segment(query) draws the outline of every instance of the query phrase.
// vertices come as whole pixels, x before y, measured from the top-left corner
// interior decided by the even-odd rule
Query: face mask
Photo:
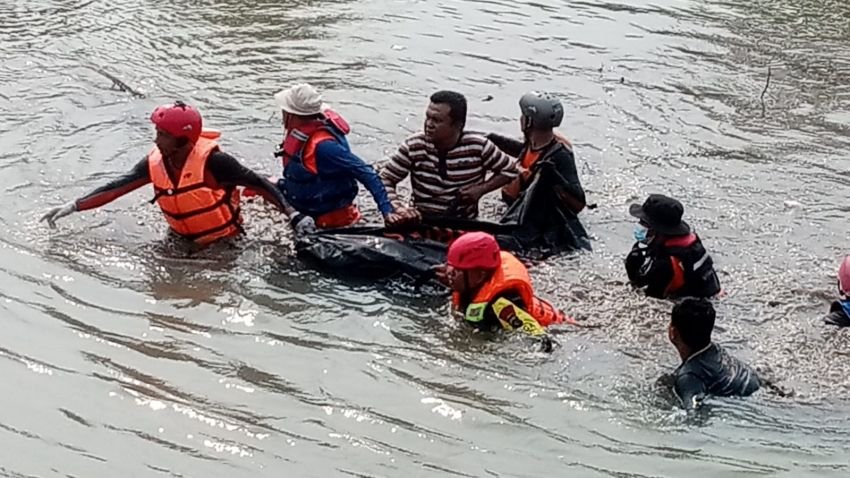
[[[642,243],[646,243],[647,240],[648,230],[647,228],[639,224],[635,226],[633,233],[635,240]]]

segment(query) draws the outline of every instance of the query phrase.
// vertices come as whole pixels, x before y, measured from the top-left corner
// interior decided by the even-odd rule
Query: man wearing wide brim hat
[[[700,239],[682,219],[684,208],[678,200],[659,194],[651,194],[642,205],[632,204],[629,209],[630,214],[639,220],[634,233],[636,242],[625,261],[626,269],[630,282],[635,286],[641,288],[645,287],[647,296],[659,298],[673,298],[689,296],[698,297],[713,297],[721,291],[719,280],[713,266],[713,260],[704,247]]]
[[[375,170],[352,152],[346,138],[351,129],[344,119],[327,105],[313,86],[303,82],[274,94],[274,100],[282,114],[285,138],[278,156],[283,158],[283,178],[278,181],[278,186],[286,199],[300,214],[291,221],[297,229],[303,229],[302,221],[307,224],[313,223],[320,228],[332,228],[349,226],[361,220],[361,214],[355,202],[358,191],[358,182],[364,185],[374,199],[386,223],[391,224],[400,220],[389,200],[387,193]]]

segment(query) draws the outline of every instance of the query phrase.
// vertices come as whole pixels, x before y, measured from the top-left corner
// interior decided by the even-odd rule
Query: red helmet
[[[454,268],[462,270],[477,269],[497,269],[501,264],[500,248],[495,238],[490,234],[483,232],[472,232],[461,235],[449,245],[447,263]]]
[[[201,134],[202,126],[202,118],[197,109],[180,101],[176,101],[173,105],[163,105],[156,108],[151,115],[151,120],[156,126],[156,127],[177,138],[186,137],[192,144],[196,143]]]

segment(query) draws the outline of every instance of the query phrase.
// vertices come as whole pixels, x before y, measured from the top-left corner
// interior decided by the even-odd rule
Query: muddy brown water
[[[845,476],[850,472],[848,335],[818,322],[834,294],[837,263],[850,249],[847,230],[850,103],[850,7],[843,1],[472,1],[291,1],[27,0],[0,4],[0,186],[4,191],[0,304],[0,475],[12,477],[165,476],[357,476],[586,477]],[[531,88],[558,92],[568,113],[561,130],[574,141],[583,182],[598,209],[582,213],[595,251],[554,258],[531,269],[541,294],[601,328],[558,330],[559,347],[550,357],[531,352],[520,339],[479,340],[453,322],[438,291],[397,284],[369,284],[326,276],[293,259],[290,232],[267,207],[247,205],[247,240],[190,256],[163,242],[165,229],[146,187],[99,210],[67,217],[53,232],[36,220],[48,209],[79,196],[130,168],[151,146],[150,110],[177,97],[200,106],[209,126],[224,131],[223,148],[268,175],[279,171],[272,153],[281,133],[271,94],[296,81],[312,81],[353,125],[352,144],[367,161],[376,163],[421,122],[428,95],[439,88],[459,89],[470,98],[470,128],[517,134],[517,98]],[[726,295],[718,304],[717,341],[772,376],[789,397],[763,391],[746,400],[713,400],[706,413],[686,418],[655,381],[678,362],[664,335],[670,304],[640,297],[625,285],[621,259],[632,242],[627,206],[653,191],[682,198],[688,218],[717,260]],[[145,97],[118,90],[100,70],[118,78]],[[486,197],[488,215],[497,213],[496,199]]]

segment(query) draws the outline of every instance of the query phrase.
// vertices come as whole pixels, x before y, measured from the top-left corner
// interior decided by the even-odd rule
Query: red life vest
[[[325,120],[317,120],[290,130],[284,140],[281,153],[284,170],[285,181],[294,181],[299,178],[303,181],[306,174],[293,171],[298,170],[308,173],[306,181],[311,182],[315,181],[314,177],[319,175],[316,153],[316,148],[324,141],[338,141],[337,136],[329,129],[334,128],[338,134],[347,135],[350,131],[350,126],[341,116],[332,110],[326,109],[323,113]],[[317,227],[322,228],[336,228],[349,226],[359,221],[362,217],[359,209],[353,204],[349,204],[341,208],[330,211],[314,217]],[[288,172],[287,167],[294,170]],[[289,164],[295,160],[295,164]]]
[[[288,131],[281,146],[281,150],[280,154],[282,158],[283,166],[286,167],[289,161],[307,147],[311,148],[309,157],[313,159],[311,166],[304,165],[316,175],[315,156],[315,148],[320,142],[335,138],[330,132],[326,131],[316,137],[316,133],[321,132],[324,127],[324,121],[317,120],[298,128]],[[334,126],[346,136],[351,130],[350,126],[341,115],[330,109],[323,110],[324,118]],[[306,161],[308,155],[305,151],[303,156]]]
[[[159,149],[155,146],[148,156],[149,174],[154,187],[155,196],[152,201],[158,204],[172,230],[178,234],[201,245],[206,245],[222,238],[234,236],[241,233],[240,194],[237,189],[210,188],[205,181],[206,164],[210,154],[218,150],[219,146],[215,140],[221,136],[219,132],[204,129],[181,170],[179,179],[176,185],[171,180]]]

